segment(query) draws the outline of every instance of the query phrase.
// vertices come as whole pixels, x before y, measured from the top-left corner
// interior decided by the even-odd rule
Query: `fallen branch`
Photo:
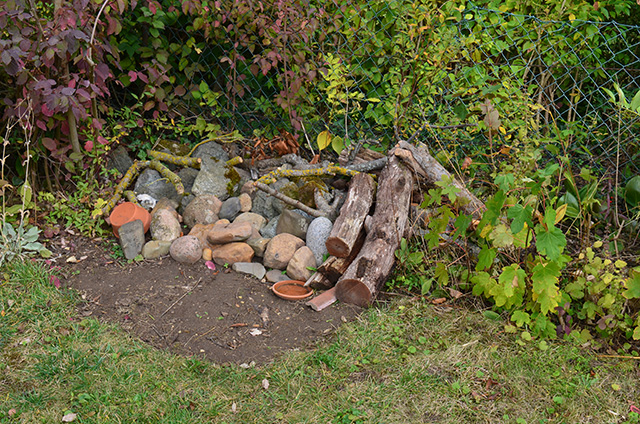
[[[483,213],[486,209],[484,203],[468,190],[465,185],[451,174],[432,156],[428,153],[427,149],[423,147],[419,148],[404,141],[400,141],[391,153],[412,167],[416,174],[420,175],[429,183],[434,184],[439,181],[449,179],[458,190],[457,196],[460,201],[459,204],[460,209],[463,213],[471,215],[476,219],[481,219]]]
[[[294,177],[322,176],[339,174],[347,176],[353,176],[359,173],[358,172],[333,164],[331,164],[325,167],[302,170],[287,170],[279,168],[267,174],[259,179],[258,182],[265,184],[269,184],[275,182],[280,177],[287,178]]]
[[[277,198],[278,199],[303,211],[314,217],[321,217],[326,215],[322,212],[317,210],[309,207],[301,202],[283,194],[263,183],[257,181],[253,183],[255,187]]]
[[[187,167],[192,167],[200,170],[202,160],[200,158],[196,158],[184,156],[177,156],[169,153],[151,150],[147,154],[154,159],[176,165]]]

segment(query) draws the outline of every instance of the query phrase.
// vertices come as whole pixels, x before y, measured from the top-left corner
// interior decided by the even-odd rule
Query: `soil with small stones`
[[[354,319],[360,311],[359,307],[337,303],[320,312],[314,311],[302,301],[286,301],[274,295],[268,283],[221,268],[212,271],[201,261],[193,265],[180,264],[169,257],[153,260],[130,263],[116,260],[102,241],[79,238],[61,238],[57,244],[58,263],[64,263],[65,284],[79,291],[83,299],[78,312],[81,317],[93,317],[104,322],[116,323],[132,335],[158,348],[168,350],[177,354],[202,356],[216,363],[267,363],[282,352],[294,349],[307,349],[329,336],[340,324]]]

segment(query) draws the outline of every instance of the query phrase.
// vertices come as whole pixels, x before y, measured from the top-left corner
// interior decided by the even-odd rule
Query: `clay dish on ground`
[[[278,296],[284,299],[289,300],[301,300],[306,298],[312,295],[313,291],[310,287],[304,287],[304,281],[292,280],[285,280],[276,283],[271,287],[273,292]]]

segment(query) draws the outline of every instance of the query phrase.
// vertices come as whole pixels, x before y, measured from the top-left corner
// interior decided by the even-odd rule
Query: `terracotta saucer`
[[[286,280],[275,283],[271,288],[276,295],[284,299],[289,300],[299,300],[307,298],[313,294],[313,290],[309,287],[304,286],[305,282],[296,280]]]

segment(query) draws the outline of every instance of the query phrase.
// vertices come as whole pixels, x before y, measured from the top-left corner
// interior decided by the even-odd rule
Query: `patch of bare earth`
[[[320,312],[313,311],[301,301],[293,302],[280,299],[273,294],[269,284],[219,267],[216,274],[201,261],[193,265],[180,264],[168,257],[156,260],[124,264],[118,262],[96,241],[76,238],[57,249],[60,256],[57,262],[63,262],[67,285],[79,291],[84,301],[79,305],[79,316],[94,317],[104,322],[116,323],[132,335],[160,349],[165,349],[178,354],[202,356],[216,363],[266,363],[282,352],[293,349],[306,349],[328,336],[342,323],[353,319],[360,312],[360,308],[338,303]],[[70,256],[80,260],[76,263],[65,263]]]

